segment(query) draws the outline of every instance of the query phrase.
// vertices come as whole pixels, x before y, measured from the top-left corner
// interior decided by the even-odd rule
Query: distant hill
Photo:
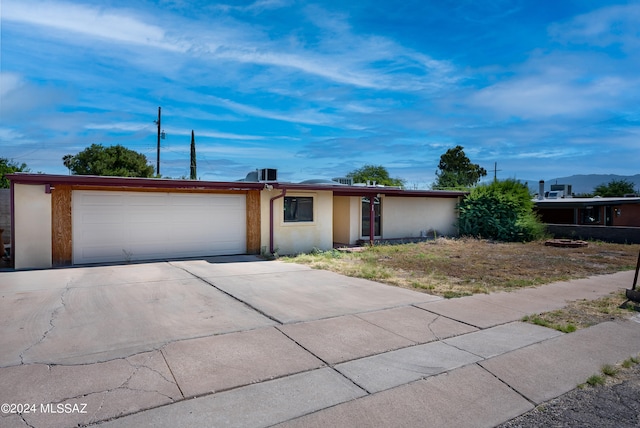
[[[545,180],[545,190],[548,191],[551,184],[568,184],[572,185],[572,191],[574,194],[587,193],[591,193],[596,186],[608,183],[613,180],[626,180],[635,184],[636,190],[640,189],[640,174],[630,176],[626,176],[611,174],[590,174],[588,175],[574,175],[566,177],[562,177]],[[538,193],[538,180],[519,180],[522,182],[527,182],[530,189],[533,193]]]

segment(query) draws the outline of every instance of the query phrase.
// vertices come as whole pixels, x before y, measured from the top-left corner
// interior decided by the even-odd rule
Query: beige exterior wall
[[[455,213],[458,200],[454,198],[383,197],[382,202],[382,239],[420,237],[421,231],[436,230],[438,235],[454,235],[458,233],[455,225],[456,217]]]
[[[337,243],[351,245],[355,244],[360,237],[360,214],[361,198],[350,196],[335,196],[333,202],[334,206],[333,217],[333,224],[334,230],[333,237],[333,241]]]
[[[50,268],[52,264],[52,221],[51,194],[45,193],[45,185],[32,185],[14,184],[15,241],[14,246],[15,251],[14,260],[16,269],[41,268]]]
[[[261,240],[263,252],[269,252],[270,238],[269,227],[272,220],[274,231],[274,240],[273,247],[280,255],[294,254],[311,251],[314,247],[324,250],[330,250],[333,246],[333,199],[332,192],[328,191],[298,192],[288,191],[286,196],[314,197],[314,213],[312,222],[284,222],[283,212],[284,208],[284,198],[275,199],[273,211],[274,219],[270,219],[270,199],[281,194],[281,190],[275,189],[270,191],[266,190],[261,192]]]

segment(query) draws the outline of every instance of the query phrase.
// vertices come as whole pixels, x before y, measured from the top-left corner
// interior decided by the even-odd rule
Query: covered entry
[[[72,196],[73,264],[159,259],[163,258],[240,254],[247,252],[246,194],[229,193],[193,193],[74,190]]]

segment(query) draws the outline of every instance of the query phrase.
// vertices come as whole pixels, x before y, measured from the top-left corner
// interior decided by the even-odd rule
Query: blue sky
[[[410,187],[428,188],[434,180],[439,158],[447,149],[461,144],[472,161],[491,171],[498,162],[498,178],[547,179],[575,174],[640,174],[640,2],[569,0],[402,0],[315,1],[277,0],[237,1],[137,0],[67,1],[1,0],[0,156],[27,163],[34,172],[65,174],[62,155],[75,154],[91,144],[120,144],[145,154],[153,166],[156,162],[156,119],[158,106],[162,107],[162,126],[168,137],[162,141],[161,170],[162,176],[188,176],[190,132],[195,130],[199,177],[204,180],[237,180],[256,168],[277,167],[280,180],[295,181],[342,176],[366,163],[386,166],[392,176],[405,179]]]

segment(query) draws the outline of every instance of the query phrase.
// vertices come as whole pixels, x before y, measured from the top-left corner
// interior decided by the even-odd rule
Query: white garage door
[[[91,191],[73,191],[72,208],[73,264],[105,262],[143,260],[199,256],[241,254],[246,252],[246,209],[245,194],[211,194]]]

